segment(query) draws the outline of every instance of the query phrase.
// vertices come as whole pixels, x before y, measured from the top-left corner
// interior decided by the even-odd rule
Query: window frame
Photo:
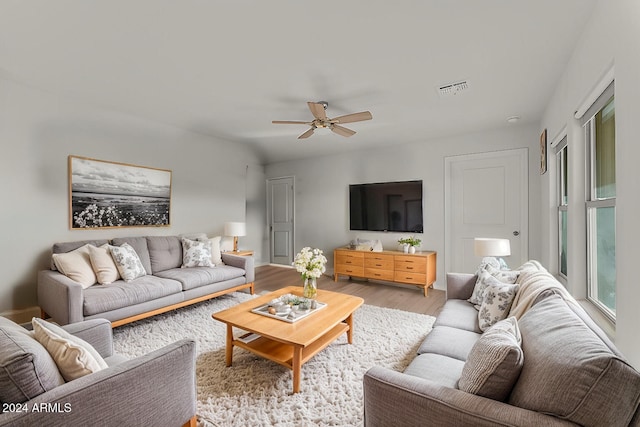
[[[616,311],[608,306],[598,298],[597,259],[597,223],[596,216],[599,208],[614,208],[614,242],[616,237],[615,218],[616,196],[615,191],[613,196],[599,197],[596,180],[596,126],[595,119],[597,114],[602,111],[612,102],[615,115],[615,99],[612,82],[590,109],[589,114],[582,120],[586,145],[587,161],[587,188],[585,200],[586,223],[587,259],[587,300],[597,307],[609,320],[615,324],[616,318]],[[617,282],[614,276],[614,288],[617,294]],[[614,151],[616,145],[614,135]],[[615,264],[613,270],[617,270]],[[614,157],[614,168],[615,166],[615,155]]]
[[[569,163],[568,152],[567,136],[565,135],[555,148],[556,160],[557,182],[558,186],[557,191],[557,224],[558,228],[557,233],[558,252],[557,256],[558,268],[558,275],[566,280],[568,279],[568,271],[563,271],[563,261],[562,263],[563,246],[565,250],[565,258],[564,267],[568,269],[568,264],[567,260],[569,248],[563,232],[563,215],[566,217],[566,226],[564,229],[568,229],[568,202],[569,198],[568,183],[568,167]]]

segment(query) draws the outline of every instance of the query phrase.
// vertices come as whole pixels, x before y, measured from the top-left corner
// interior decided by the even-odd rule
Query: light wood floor
[[[421,288],[407,285],[394,284],[363,280],[354,280],[341,276],[338,282],[334,282],[332,277],[326,275],[318,279],[318,288],[354,295],[363,298],[366,304],[397,309],[436,316],[445,302],[445,292],[429,288],[427,298],[423,294]],[[302,286],[302,280],[299,273],[295,269],[284,266],[263,265],[256,268],[255,292],[270,291],[293,285]]]

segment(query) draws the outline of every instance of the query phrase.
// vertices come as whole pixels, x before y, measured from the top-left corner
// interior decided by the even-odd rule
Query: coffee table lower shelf
[[[232,354],[234,346],[244,349],[264,358],[275,362],[292,370],[293,376],[293,393],[299,392],[300,386],[300,380],[301,366],[343,334],[347,332],[349,344],[352,340],[349,323],[339,323],[330,330],[324,335],[309,345],[305,347],[280,342],[267,337],[262,336],[249,342],[244,342],[233,337],[233,327],[228,324],[227,329],[226,366],[232,366]]]

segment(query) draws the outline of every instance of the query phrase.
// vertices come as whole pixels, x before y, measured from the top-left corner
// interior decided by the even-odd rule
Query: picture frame
[[[540,136],[540,174],[542,175],[547,172],[547,129],[544,129]]]
[[[121,228],[122,227],[170,227],[172,171],[168,170],[70,155],[68,159],[69,215],[69,229]]]

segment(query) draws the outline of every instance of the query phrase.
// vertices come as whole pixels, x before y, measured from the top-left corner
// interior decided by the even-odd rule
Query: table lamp
[[[496,257],[500,265],[500,269],[505,270],[509,269],[506,263],[502,257],[511,255],[509,239],[489,238],[474,238],[474,252],[476,256],[485,257]]]
[[[234,252],[238,252],[238,236],[246,236],[246,224],[243,222],[226,222],[224,228],[224,234],[227,236],[233,236],[234,240],[233,249]]]

